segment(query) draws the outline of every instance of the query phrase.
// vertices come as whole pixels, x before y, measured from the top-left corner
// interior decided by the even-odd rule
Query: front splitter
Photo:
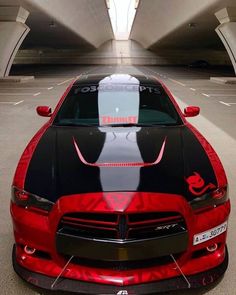
[[[111,294],[122,295],[141,295],[154,294],[175,290],[188,289],[188,285],[182,276],[164,280],[142,284],[123,286],[106,285],[75,280],[64,278],[59,279],[52,289],[51,287],[56,278],[54,278],[33,272],[19,265],[16,259],[16,248],[14,244],[12,257],[13,259],[13,268],[18,275],[27,282],[35,286],[45,289],[55,291],[67,291],[72,293],[97,295],[106,294],[113,295]],[[228,264],[228,252],[226,247],[226,254],[223,263],[214,268],[195,275],[187,276],[187,278],[192,288],[197,288],[209,285],[218,280],[223,275],[227,268]]]

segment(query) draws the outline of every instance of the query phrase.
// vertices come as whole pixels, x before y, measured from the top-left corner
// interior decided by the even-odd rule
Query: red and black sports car
[[[230,203],[227,196],[227,179],[220,160],[211,146],[206,140],[185,118],[199,114],[199,107],[187,107],[183,115],[172,95],[164,85],[153,77],[123,74],[101,75],[82,76],[70,85],[53,113],[50,108],[45,106],[37,108],[38,115],[52,117],[35,135],[23,153],[16,170],[12,188],[11,213],[14,227],[15,243],[13,250],[13,265],[16,272],[25,280],[40,287],[55,290],[64,290],[88,294],[146,294],[184,288],[194,288],[212,283],[224,273],[228,264],[226,241],[227,224],[230,211]]]

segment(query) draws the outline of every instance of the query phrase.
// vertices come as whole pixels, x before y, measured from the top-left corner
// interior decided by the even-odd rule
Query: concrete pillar
[[[16,54],[23,41],[30,30],[28,26],[24,24],[27,18],[28,18],[29,12],[21,7],[6,7],[0,6],[0,77],[4,77],[8,76],[13,62]]]
[[[227,51],[233,65],[235,73],[236,75],[236,7],[229,7],[222,9],[216,13],[215,14],[220,23],[220,24],[215,30],[218,35],[223,43]]]

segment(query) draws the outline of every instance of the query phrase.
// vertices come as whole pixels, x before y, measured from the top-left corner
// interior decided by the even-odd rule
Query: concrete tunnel
[[[109,1],[98,0],[94,1],[71,1],[69,6],[67,1],[49,1],[24,0],[20,1],[8,1],[0,0],[0,7],[1,29],[0,33],[1,41],[0,53],[1,59],[0,73],[1,77],[8,76],[12,63],[35,64],[40,63],[113,64],[164,64],[185,65],[197,60],[206,60],[212,65],[220,65],[229,64],[229,58],[235,70],[235,18],[236,12],[233,0],[220,1],[216,0],[206,1],[187,1],[175,0],[174,5],[172,0],[162,1],[155,0],[139,1],[136,14],[128,40],[115,40],[109,16]],[[188,54],[191,49],[191,55]]]

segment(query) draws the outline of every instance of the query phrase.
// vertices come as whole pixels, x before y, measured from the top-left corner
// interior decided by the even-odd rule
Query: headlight
[[[191,200],[190,204],[194,210],[203,209],[207,207],[212,207],[220,205],[224,203],[228,200],[228,197],[227,186],[225,186],[217,189],[198,198],[195,198],[192,202]]]
[[[18,189],[18,188],[13,186],[12,189],[12,202],[18,205],[27,209],[31,209],[35,211],[35,210],[42,213],[48,213],[52,208],[54,204],[54,203],[50,201],[33,194],[27,192],[23,190]]]

